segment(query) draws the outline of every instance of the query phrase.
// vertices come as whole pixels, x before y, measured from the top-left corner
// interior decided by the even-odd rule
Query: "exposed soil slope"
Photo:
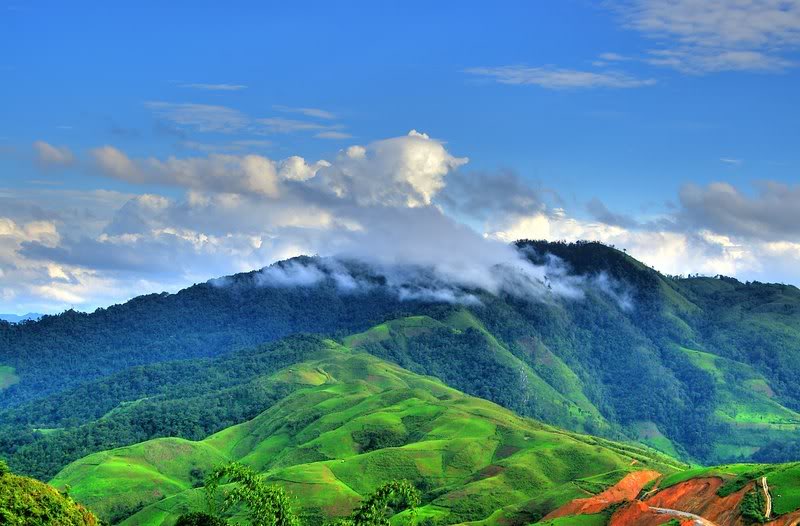
[[[647,483],[661,476],[659,472],[646,470],[633,472],[627,475],[616,484],[604,491],[591,497],[574,500],[561,507],[547,515],[544,519],[551,519],[564,516],[599,513],[614,504],[633,501]]]

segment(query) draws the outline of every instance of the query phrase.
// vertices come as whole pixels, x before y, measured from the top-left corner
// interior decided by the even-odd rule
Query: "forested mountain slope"
[[[520,251],[536,264],[553,264],[582,291],[579,296],[544,295],[536,297],[468,290],[477,301],[457,303],[400,294],[380,271],[352,262],[337,262],[336,267],[319,258],[298,258],[276,265],[284,277],[317,273],[319,280],[265,281],[263,270],[192,287],[177,294],[149,295],[91,314],[71,312],[17,325],[0,324],[0,422],[0,450],[17,468],[46,478],[72,459],[97,450],[168,435],[195,439],[255,416],[273,402],[257,382],[274,368],[304,360],[302,347],[262,347],[260,351],[230,352],[299,332],[323,334],[419,373],[434,375],[451,386],[567,429],[641,441],[678,457],[709,463],[739,460],[779,461],[799,458],[800,388],[792,376],[800,367],[800,290],[790,286],[740,282],[727,278],[675,278],[661,275],[617,250],[595,243],[519,242]],[[342,272],[371,284],[358,290],[342,289]],[[169,413],[187,415],[176,420],[163,416]]]

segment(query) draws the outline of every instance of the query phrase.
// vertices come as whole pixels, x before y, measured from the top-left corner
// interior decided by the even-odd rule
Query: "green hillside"
[[[527,362],[514,355],[507,347],[498,341],[472,313],[460,308],[439,322],[425,315],[393,320],[344,339],[347,345],[392,361],[410,370],[435,376],[447,384],[470,394],[494,401],[519,413],[542,419],[554,425],[580,431],[608,432],[610,426],[583,392],[580,380],[561,360],[542,345],[531,344],[532,361]]]
[[[573,480],[601,475],[611,484],[632,470],[651,468],[670,474],[683,466],[652,451],[588,436],[569,433],[520,417],[493,403],[467,396],[430,377],[421,376],[372,355],[323,339],[317,358],[284,368],[272,374],[271,381],[293,383],[297,388],[254,419],[226,429],[200,441],[166,438],[97,453],[70,464],[51,481],[57,487],[71,486],[71,495],[107,519],[119,520],[129,516],[124,525],[171,524],[181,512],[205,509],[200,482],[204,474],[225,461],[237,460],[257,470],[292,494],[306,519],[319,523],[324,517],[345,515],[362,497],[387,481],[406,479],[423,491],[423,502],[417,516],[448,522],[529,523],[567,501],[586,495],[586,486],[576,485]]]
[[[682,349],[696,366],[710,373],[714,378],[717,389],[716,404],[714,415],[720,425],[729,431],[719,434],[724,437],[729,437],[730,443],[718,442],[714,446],[718,448],[717,455],[721,458],[731,458],[737,456],[747,458],[760,449],[763,444],[800,430],[800,414],[783,406],[775,400],[775,394],[764,377],[751,367],[741,363],[711,354],[687,349]]]

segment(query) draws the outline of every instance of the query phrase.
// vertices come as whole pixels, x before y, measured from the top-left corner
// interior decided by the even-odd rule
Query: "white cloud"
[[[467,68],[465,72],[471,74],[491,78],[500,83],[514,85],[534,85],[549,89],[625,88],[636,88],[654,85],[656,81],[650,78],[646,79],[635,77],[623,72],[611,71],[594,72],[552,67],[553,66],[534,67],[514,65],[512,66],[486,67]]]
[[[800,47],[800,0],[622,0],[612,4],[619,11],[626,26],[662,43],[662,47],[653,50],[648,61],[653,64],[673,67],[686,72],[701,73],[720,71],[777,71],[793,66],[794,62],[786,57],[786,53]]]
[[[599,55],[599,58],[604,61],[610,62],[625,61],[630,60],[629,58],[623,55],[617,53],[611,52],[604,52]]]
[[[301,114],[308,117],[329,120],[336,119],[336,115],[329,111],[317,108],[303,107],[292,107],[281,105],[273,105],[273,109],[283,112]]]
[[[314,177],[321,168],[331,167],[330,163],[324,160],[318,161],[309,165],[302,157],[296,156],[292,156],[279,163],[279,175],[282,179],[300,181],[305,181]]]
[[[158,116],[179,126],[191,128],[203,132],[210,132],[231,133],[244,130],[250,124],[247,116],[237,110],[223,106],[188,103],[171,103],[160,101],[145,102],[146,107],[151,110]]]
[[[648,34],[673,37],[687,44],[718,47],[739,46],[767,46],[794,45],[800,43],[800,3],[796,0],[636,0],[621,3],[626,22],[630,27]]]
[[[253,118],[238,110],[224,106],[190,103],[172,103],[161,101],[152,101],[144,103],[156,116],[179,127],[201,132],[268,134],[288,134],[302,132],[315,132],[315,137],[325,139],[342,139],[349,138],[352,136],[342,130],[346,127],[341,123],[324,122],[276,117]],[[327,121],[335,119],[335,115],[325,110],[313,108],[293,108],[282,106],[273,106],[279,111],[294,113]],[[188,141],[188,145],[194,149],[202,149],[203,143]],[[235,142],[216,149],[234,149]]]
[[[191,189],[238,193],[253,193],[276,198],[279,192],[279,183],[275,163],[267,158],[254,154],[240,156],[224,154],[213,154],[206,157],[182,158],[170,157],[164,161],[154,158],[132,160],[119,150],[110,146],[93,149],[90,153],[100,171],[109,176],[129,182],[163,185],[174,185]]]
[[[558,213],[552,214],[541,213],[536,215],[515,218],[503,230],[492,232],[488,236],[510,242],[524,238],[574,241],[581,240],[595,240],[624,249],[632,256],[657,269],[668,274],[678,274],[699,273],[711,275],[749,275],[761,269],[758,262],[758,246],[743,247],[733,244],[729,238],[714,236],[711,232],[691,233],[663,230],[633,230],[598,222],[587,222]]]
[[[329,139],[339,140],[352,138],[351,134],[345,132],[333,131],[323,131],[325,132],[320,132],[314,135],[316,138]]]
[[[458,158],[449,154],[442,143],[413,130],[408,135],[374,142],[366,146],[353,146],[340,153],[333,163],[323,160],[311,163],[296,155],[277,162],[259,155],[211,154],[207,157],[178,158],[170,157],[165,160],[150,158],[133,160],[114,147],[106,146],[92,150],[90,154],[101,173],[132,183],[180,186],[192,190],[259,195],[276,199],[281,193],[281,181],[307,182],[302,191],[321,191],[343,199],[350,199],[364,205],[375,204],[394,206],[427,206],[436,193],[443,187],[446,174],[467,162],[467,158]]]
[[[413,130],[406,136],[373,142],[365,147],[351,147],[340,154],[331,166],[320,170],[322,186],[340,197],[349,197],[364,205],[381,204],[396,206],[428,206],[435,194],[445,186],[444,177],[450,172],[467,163],[469,159],[454,157],[447,151],[442,143],[432,139],[425,134]]]
[[[112,146],[108,145],[96,148],[90,151],[90,155],[99,170],[103,173],[112,177],[133,183],[142,183],[147,181],[147,175],[137,165],[121,151]]]
[[[43,141],[35,141],[33,145],[38,163],[44,167],[62,167],[72,165],[76,159],[69,148],[65,146],[55,146]]]
[[[243,90],[247,88],[247,86],[238,84],[234,84],[220,83],[216,84],[202,83],[186,83],[188,84],[183,84],[179,87],[203,90],[208,91],[238,91]]]
[[[335,131],[342,129],[344,125],[338,124],[323,124],[315,122],[277,117],[256,119],[256,123],[260,126],[261,131],[267,133],[275,133],[282,134],[306,131],[317,131],[317,137],[326,138],[343,138],[344,133]],[[322,134],[330,134],[334,133],[337,135],[324,137]]]

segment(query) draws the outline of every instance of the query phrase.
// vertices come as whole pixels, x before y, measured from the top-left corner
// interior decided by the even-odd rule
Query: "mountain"
[[[288,394],[252,420],[227,428],[198,442],[168,437],[92,454],[67,466],[50,482],[57,487],[71,486],[71,495],[106,519],[132,525],[170,524],[180,513],[203,510],[202,475],[227,461],[239,460],[265,474],[267,481],[285,487],[309,524],[347,513],[362,497],[389,480],[409,480],[423,491],[423,501],[416,517],[446,524],[483,520],[493,523],[528,524],[568,501],[607,486],[634,471],[655,470],[670,475],[686,467],[651,450],[564,431],[520,417],[495,404],[463,394],[433,378],[415,374],[389,362],[329,340],[317,339],[316,348],[304,361],[279,370],[262,379],[264,385],[285,386]]]
[[[470,395],[488,399],[514,411],[569,430],[646,444],[683,460],[708,464],[738,461],[779,462],[800,458],[800,387],[793,375],[800,367],[800,290],[786,285],[741,282],[725,277],[669,277],[654,271],[619,250],[596,243],[567,244],[527,241],[518,243],[519,253],[539,268],[553,270],[543,278],[541,294],[522,295],[509,288],[491,291],[442,282],[441,276],[423,269],[381,269],[350,261],[298,257],[265,269],[199,284],[175,294],[148,295],[90,314],[70,312],[19,325],[0,322],[0,453],[19,471],[48,478],[68,463],[89,453],[171,435],[196,440],[256,416],[273,401],[269,392],[257,389],[258,378],[276,368],[303,361],[303,354],[276,343],[277,354],[244,350],[298,333],[316,333],[423,375],[430,375]],[[397,275],[415,274],[418,281],[397,286]],[[236,404],[222,402],[232,396]]]
[[[762,523],[789,525],[800,519],[800,463],[774,465],[742,464],[693,469],[653,450],[561,430],[519,416],[495,404],[463,394],[433,378],[416,374],[364,352],[322,338],[306,338],[285,343],[305,345],[306,360],[280,369],[261,378],[262,386],[287,393],[255,418],[196,441],[174,438],[162,438],[92,454],[68,465],[50,483],[59,488],[70,487],[70,495],[112,523],[142,526],[171,525],[180,514],[205,510],[207,505],[202,485],[204,475],[227,462],[239,461],[262,473],[266,482],[283,488],[305,524],[318,524],[347,514],[365,496],[389,481],[408,480],[421,491],[422,501],[414,516],[420,524],[553,525],[597,524],[634,525],[675,524],[693,516],[720,526]],[[392,520],[400,525],[408,515],[406,511]]]
[[[42,314],[34,313],[28,313],[23,315],[7,314],[0,314],[0,319],[12,323],[18,323],[23,321],[32,320],[36,320],[42,317]]]

